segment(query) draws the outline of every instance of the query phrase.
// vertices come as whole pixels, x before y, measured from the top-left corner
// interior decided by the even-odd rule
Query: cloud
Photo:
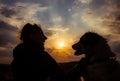
[[[6,6],[4,4],[0,3],[0,9],[4,8]]]
[[[47,29],[49,30],[56,31],[57,32],[61,32],[59,31],[65,32],[69,30],[69,28],[59,27],[60,26],[56,27],[52,27]]]
[[[111,6],[109,6],[107,12],[103,17],[103,25],[107,27],[108,28],[110,32],[118,34],[120,34],[120,13],[119,15],[120,11],[120,10],[117,9],[120,7],[117,7],[117,3],[115,4],[111,3],[113,4],[110,4]],[[115,8],[113,9],[111,9],[111,7]],[[115,6],[116,4],[116,8]],[[118,2],[118,4],[119,4],[119,3]],[[114,6],[112,6],[112,5],[113,5]],[[112,31],[111,32],[111,30],[112,30]]]
[[[0,47],[0,51],[5,51],[7,49],[4,47]]]
[[[75,25],[80,27],[82,27],[78,29],[84,30],[87,31],[99,32],[98,33],[104,36],[105,35],[109,35],[110,37],[109,39],[108,37],[106,38],[110,40],[108,41],[113,51],[119,54],[120,54],[120,51],[118,51],[120,40],[120,14],[119,15],[120,11],[120,1],[118,0],[91,0],[92,1],[88,4],[84,4],[87,5],[82,7],[84,9],[82,9],[78,7],[73,7],[75,8],[72,10],[76,11],[72,14],[75,15],[72,17],[76,19],[74,20],[80,21],[79,23],[81,24],[78,24],[75,22],[74,21],[74,25],[75,23],[78,25]],[[82,6],[82,0],[79,0],[79,5],[77,3],[77,6],[79,6],[81,4]],[[79,11],[77,10],[79,9]]]
[[[0,31],[1,29],[0,36],[0,56],[11,56],[12,55],[12,51],[14,47],[17,43],[18,42],[17,39],[17,34],[16,36],[18,29],[17,28],[6,23],[2,21],[0,21]]]
[[[0,64],[4,64],[2,63],[7,64],[11,64],[12,60],[12,56],[0,56]]]
[[[38,19],[40,18],[36,16],[37,12],[44,13],[46,11],[47,11],[48,8],[44,6],[39,5],[41,4],[35,3],[27,3],[17,2],[13,5],[9,5],[9,6],[4,4],[2,4],[6,6],[1,6],[1,13],[0,11],[1,14],[0,15],[1,19],[0,20],[1,20],[14,26],[20,27],[24,24],[28,22],[33,23],[39,23],[42,21]]]
[[[111,48],[114,53],[115,51],[115,53],[120,55],[120,40],[118,41],[116,40],[111,43]]]
[[[0,21],[0,29],[4,30],[17,31],[18,28],[14,27],[15,26],[9,25],[10,24],[3,22],[5,21]]]
[[[16,44],[16,40],[14,38],[16,34],[14,33],[16,33],[18,29],[17,28],[6,23],[1,21],[0,24],[0,29],[2,32],[0,34],[0,42],[1,40],[0,45],[2,46],[6,45],[9,41],[10,42],[14,44],[15,42]]]
[[[77,1],[82,3],[84,4],[88,4],[93,1],[91,0],[77,0]]]
[[[120,5],[119,3],[120,1],[116,0],[108,0],[110,1],[104,0],[92,0],[92,1],[88,6],[88,7],[83,9],[82,15],[81,17],[81,21],[91,28],[91,29],[93,28],[95,30],[100,30],[97,32],[105,32],[105,34],[119,33],[120,31],[120,26],[119,26],[120,24],[119,15],[120,17],[119,12],[120,12],[118,4],[119,5]]]
[[[62,18],[59,16],[52,19],[53,24],[54,23],[57,24],[61,24],[62,22]]]
[[[3,15],[3,16],[11,18],[11,16],[15,15],[16,13],[14,10],[6,8],[7,7],[5,7],[1,9],[1,15]]]
[[[0,54],[3,55],[7,55],[4,53],[9,53],[10,56],[10,54],[12,49],[10,48],[13,48],[17,42],[16,37],[18,31],[22,28],[24,24],[29,23],[27,22],[34,24],[34,23],[38,24],[42,24],[41,25],[45,33],[48,37],[48,39],[46,43],[47,48],[49,48],[53,49],[54,47],[53,41],[55,43],[58,41],[63,40],[70,45],[69,46],[69,47],[78,39],[80,38],[82,34],[88,31],[92,31],[102,34],[100,35],[108,36],[105,38],[109,39],[109,43],[112,48],[115,52],[120,53],[118,49],[116,48],[119,48],[120,34],[120,0],[68,0],[70,1],[64,0],[16,0],[11,1],[5,0],[0,0],[0,30],[3,32],[0,32]],[[49,53],[60,53],[57,51],[51,50],[53,51]],[[68,58],[72,59],[73,56],[69,56],[65,58],[67,59]],[[57,58],[57,55],[54,56]]]
[[[49,38],[50,37],[55,34],[57,34],[53,31],[47,30],[45,32],[45,36],[46,34]]]
[[[92,8],[93,10],[97,10],[100,11],[98,10],[102,8],[102,7],[107,5],[109,1],[107,0],[92,0],[90,4],[89,3],[89,8]],[[102,12],[102,11],[101,10],[101,12]]]

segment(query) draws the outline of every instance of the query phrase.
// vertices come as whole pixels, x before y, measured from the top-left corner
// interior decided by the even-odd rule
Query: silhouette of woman
[[[14,77],[14,81],[47,81],[48,78],[51,77],[58,81],[63,81],[64,73],[64,72],[59,66],[53,58],[45,51],[44,50],[44,43],[47,38],[44,34],[41,28],[37,25],[36,24],[32,25],[28,23],[23,27],[23,28],[21,32],[21,36],[20,38],[23,42],[19,44],[14,48],[13,53],[13,61],[11,65],[12,65],[12,69]]]

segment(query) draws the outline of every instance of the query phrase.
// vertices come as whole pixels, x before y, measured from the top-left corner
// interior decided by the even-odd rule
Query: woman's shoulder
[[[19,43],[21,44],[16,45],[14,49],[15,50],[23,49],[24,48],[24,44],[23,43]]]
[[[43,55],[47,58],[47,60],[51,61],[55,61],[54,58],[47,52],[45,50]]]
[[[23,46],[23,43],[18,43],[20,44],[17,44],[15,48],[19,48]]]

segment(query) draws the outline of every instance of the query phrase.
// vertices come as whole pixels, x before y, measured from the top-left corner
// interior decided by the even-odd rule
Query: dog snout
[[[73,45],[72,46],[73,49],[76,50],[80,49],[81,48],[81,44],[79,42],[77,43],[76,43]]]

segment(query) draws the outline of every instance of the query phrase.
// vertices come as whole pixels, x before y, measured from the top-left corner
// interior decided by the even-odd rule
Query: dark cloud
[[[48,3],[53,3],[59,1],[59,0],[11,0],[13,1],[9,0],[0,0],[1,3],[9,5],[13,5],[18,2],[29,3],[27,2],[32,3],[39,3],[43,5],[48,5]],[[60,0],[60,3],[61,2],[66,0]],[[70,0],[70,1],[71,1],[72,0]]]
[[[110,31],[113,33],[120,34],[120,16],[114,16],[115,20],[112,20],[112,17],[110,20],[112,21],[104,21],[104,25],[107,25],[108,26]]]
[[[89,5],[89,7],[93,9],[94,10],[95,9],[96,10],[100,10],[98,9],[107,4],[107,1],[105,0],[92,0],[92,1]]]
[[[110,28],[111,32],[115,33],[120,34],[120,23],[116,22],[114,24],[113,22]]]
[[[119,40],[120,32],[120,0],[91,0],[93,1],[89,4],[89,8],[92,12],[94,16],[99,17],[101,18],[103,22],[102,23],[103,29],[110,30],[105,32],[108,32],[109,35],[107,37],[108,41],[110,41],[110,44],[111,48],[115,53],[120,54],[120,44]]]
[[[0,33],[0,46],[4,46],[9,43],[15,44],[17,42],[15,37],[18,29],[15,27],[8,24],[4,22],[0,21],[0,31],[3,31],[1,32]]]
[[[45,31],[45,35],[49,36],[49,37],[55,34],[55,32],[51,31]]]
[[[105,20],[105,22],[103,19],[103,25],[109,28],[110,32],[118,34],[120,34],[120,0],[109,0],[107,3],[107,4],[106,8],[109,9],[105,12],[105,16],[103,13]],[[106,1],[107,1],[108,0],[106,0]],[[109,14],[109,15],[108,16],[108,14]]]
[[[10,17],[16,14],[16,12],[12,9],[10,9],[6,7],[5,7],[0,10],[2,15],[6,17]]]
[[[9,0],[0,0],[1,3],[8,5],[8,6],[13,5],[17,2],[25,2],[29,0],[11,0],[13,1]]]
[[[113,35],[112,34],[109,34],[104,36],[106,38],[109,43],[108,43],[110,46],[113,52],[117,53],[115,54],[120,54],[120,44],[119,37],[115,39]]]
[[[3,56],[11,56],[12,54],[12,52],[13,48],[9,49],[3,50],[0,50],[0,57]]]
[[[0,31],[1,29],[4,30],[8,30],[16,32],[18,29],[18,28],[8,24],[2,21],[0,21]]]
[[[120,21],[120,14],[116,19],[116,20]]]
[[[88,5],[90,6],[88,6],[91,11],[92,11],[92,15],[94,15],[94,17],[99,17],[100,19],[104,18],[103,19],[102,22],[103,20],[102,26],[103,24],[103,29],[107,29],[111,31],[109,32],[120,34],[120,9],[119,11],[120,7],[120,0],[92,0],[92,2]]]
[[[113,52],[118,53],[116,54],[120,54],[120,42],[118,41],[114,41],[116,42],[112,42],[112,48]]]
[[[120,9],[120,0],[110,0],[111,2],[111,4],[115,4],[117,8],[118,6]],[[106,0],[106,1],[107,1],[108,0]]]
[[[9,57],[11,58],[8,59],[13,59],[10,57],[11,56],[12,56],[12,51],[14,47],[14,44],[15,46],[17,44],[17,40],[16,36],[18,28],[17,30],[17,28],[6,23],[2,21],[0,21],[0,32],[1,30],[0,35],[0,58],[1,56],[8,57]],[[4,63],[6,60],[2,59],[4,60],[0,60]]]
[[[4,5],[0,9],[0,13],[3,17],[4,15],[4,21],[8,22],[10,18],[10,20],[14,23],[14,19],[12,20],[12,16],[16,15],[16,20],[20,20],[21,21],[23,20],[27,22],[27,20],[26,18],[28,17],[29,19],[29,15],[31,16],[31,12],[30,11],[30,15],[28,9],[29,10],[31,10],[31,8],[28,8],[30,7],[25,5],[30,4],[32,7],[32,4],[31,3],[39,5],[38,7],[44,8],[45,7],[47,8],[46,11],[42,12],[38,10],[37,12],[36,10],[34,17],[31,17],[30,18],[34,20],[34,18],[38,19],[41,23],[45,25],[45,28],[43,29],[47,28],[52,27],[57,24],[59,25],[59,24],[64,27],[69,26],[71,31],[67,34],[71,34],[72,31],[74,35],[71,36],[75,37],[75,35],[79,34],[85,30],[87,29],[87,22],[84,26],[82,20],[80,22],[80,17],[84,16],[83,15],[83,11],[88,9],[88,16],[93,16],[97,18],[97,17],[103,17],[103,25],[104,29],[110,29],[110,32],[115,34],[120,35],[120,10],[119,12],[120,6],[120,0],[91,0],[90,3],[86,4],[81,3],[77,4],[77,3],[75,5],[75,1],[77,2],[77,0],[12,0],[0,0],[0,4]],[[16,27],[12,26],[7,23],[0,21],[0,46],[2,50],[0,50],[0,55],[10,55],[12,52],[10,45],[14,45],[17,44],[16,35],[17,37],[18,31],[17,33],[18,29]],[[111,44],[112,50],[118,53],[120,53],[120,49],[119,51],[120,46],[120,42],[116,42],[112,41]],[[49,37],[49,36],[53,36],[57,31],[54,32],[53,30],[49,31],[45,30],[45,34]],[[53,22],[52,19],[57,18],[60,17],[62,21],[57,22]],[[52,52],[59,53],[53,50],[56,50],[54,49],[47,49],[50,53],[54,53]],[[79,31],[80,27],[84,27],[81,30],[80,29]],[[88,23],[95,19],[94,18],[89,22],[88,20]],[[108,39],[110,40],[113,38],[111,37]],[[117,38],[113,40],[118,40],[118,38]],[[87,21],[87,17],[86,15],[86,19]],[[27,15],[28,16],[26,17],[25,15]],[[27,11],[28,11],[28,13],[26,13]],[[0,19],[1,21],[2,19],[2,18]],[[20,24],[19,21],[18,24]],[[99,26],[99,24],[96,25]],[[17,5],[20,4],[22,5]],[[33,8],[34,9],[37,7]],[[98,21],[93,21],[96,22]],[[74,27],[77,26],[79,27]],[[64,30],[66,29],[61,29]],[[27,14],[23,14],[25,13]],[[90,27],[89,25],[88,27]],[[54,42],[53,40],[52,42]],[[16,4],[17,3],[19,4]],[[88,19],[89,21],[89,18]],[[102,18],[100,19],[101,20]],[[101,29],[102,31],[102,28]]]

